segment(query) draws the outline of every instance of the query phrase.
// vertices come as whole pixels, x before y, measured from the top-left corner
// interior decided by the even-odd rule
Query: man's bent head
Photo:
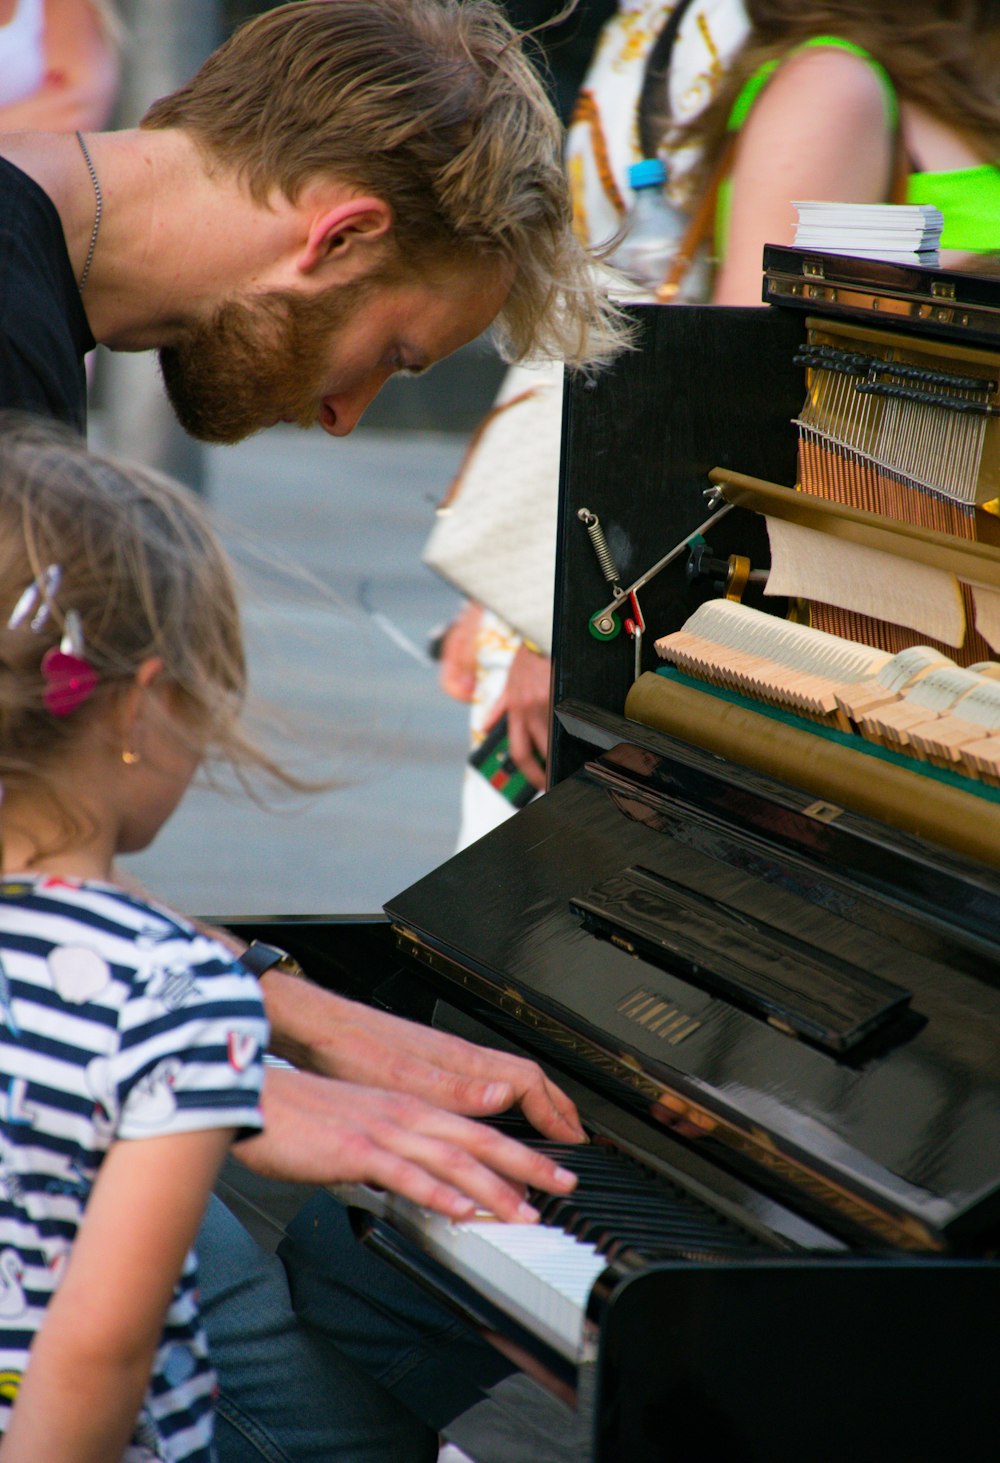
[[[333,288],[318,296],[273,292],[228,300],[206,321],[192,327],[159,355],[164,382],[179,421],[193,437],[215,443],[232,443],[281,420],[307,428],[317,423],[334,436],[348,435],[385,381],[395,373],[417,374],[483,332],[504,304],[509,280],[481,264],[461,275],[439,270],[424,279],[403,282],[376,272],[353,284]]]
[[[209,164],[233,172],[263,208],[277,191],[294,204],[315,179],[334,179],[384,200],[392,213],[391,240],[399,269],[422,274],[449,261],[486,265],[512,281],[493,333],[507,358],[553,355],[577,364],[612,354],[622,334],[616,316],[593,277],[588,256],[573,237],[560,125],[517,35],[492,0],[297,0],[249,21],[216,52],[186,86],[155,104],[142,121],[145,128],[181,127],[195,140]]]

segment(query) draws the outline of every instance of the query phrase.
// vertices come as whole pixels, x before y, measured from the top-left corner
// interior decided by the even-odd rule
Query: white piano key
[[[607,1263],[592,1245],[545,1225],[510,1225],[494,1221],[473,1221],[456,1225],[429,1215],[424,1229],[425,1249],[475,1290],[567,1358],[576,1363],[581,1353],[586,1309],[591,1287]]]
[[[593,1283],[606,1267],[606,1259],[592,1245],[549,1225],[511,1225],[490,1218],[454,1223],[399,1198],[359,1185],[333,1186],[332,1191],[343,1203],[368,1210],[384,1218],[411,1238],[426,1253],[488,1301],[574,1364],[581,1359],[587,1303]]]

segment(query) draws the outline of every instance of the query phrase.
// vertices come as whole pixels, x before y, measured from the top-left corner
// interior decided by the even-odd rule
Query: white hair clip
[[[30,618],[30,628],[36,633],[43,629],[49,617],[51,606],[60,585],[62,574],[61,565],[51,564],[27,586],[18,599],[7,623],[7,629],[18,629]]]

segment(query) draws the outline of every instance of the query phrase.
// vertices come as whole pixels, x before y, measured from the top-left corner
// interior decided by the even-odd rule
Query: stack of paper
[[[796,247],[898,262],[937,265],[939,261],[938,249],[944,221],[941,211],[932,205],[855,204],[815,201],[799,201],[794,203],[799,218],[794,243]]]

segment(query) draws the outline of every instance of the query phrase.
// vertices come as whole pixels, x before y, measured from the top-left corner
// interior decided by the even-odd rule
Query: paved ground
[[[248,609],[252,678],[256,690],[286,713],[302,760],[349,783],[292,812],[272,813],[195,788],[151,850],[128,862],[153,891],[193,914],[368,913],[449,856],[455,844],[467,712],[437,690],[436,669],[425,655],[429,631],[449,618],[460,599],[420,563],[420,550],[432,523],[434,506],[458,465],[466,440],[461,432],[360,430],[344,441],[281,426],[237,448],[209,450],[205,467],[209,499],[228,525],[227,538],[250,569],[252,600]]]

